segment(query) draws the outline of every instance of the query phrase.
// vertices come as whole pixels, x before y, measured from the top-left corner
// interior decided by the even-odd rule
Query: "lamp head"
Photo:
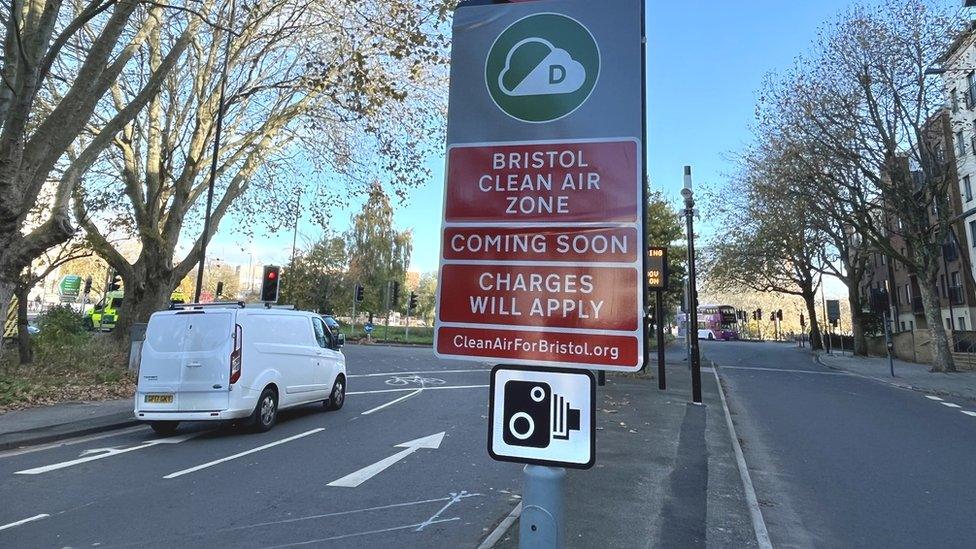
[[[681,190],[680,193],[683,198],[687,200],[692,198],[693,193],[691,189],[687,186]]]

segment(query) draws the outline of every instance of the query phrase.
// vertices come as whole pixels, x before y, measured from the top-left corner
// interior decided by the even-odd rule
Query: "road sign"
[[[77,275],[65,275],[58,284],[59,294],[62,298],[71,298],[72,301],[79,296],[83,281],[82,277]]]
[[[3,339],[13,339],[17,338],[19,334],[18,313],[18,301],[16,296],[12,296],[7,310],[4,324],[3,335]]]
[[[648,247],[647,266],[647,278],[648,288],[653,291],[660,290],[666,290],[668,286],[668,281],[667,248],[661,247]]]
[[[364,331],[368,334],[372,333],[374,331],[374,327],[373,323],[369,322],[367,322],[364,326]]]
[[[644,176],[641,0],[620,0],[606,5],[578,0],[539,0],[531,2],[461,6],[455,13],[453,41],[444,217],[435,347],[437,356],[482,361],[501,361],[543,366],[636,371],[643,364],[644,256],[643,224]]]
[[[828,320],[832,323],[840,320],[841,315],[840,310],[840,304],[839,300],[827,300],[826,304]]]
[[[595,459],[595,381],[591,372],[580,370],[497,366],[492,370],[490,386],[489,435],[488,450],[494,460],[585,469],[592,467]]]

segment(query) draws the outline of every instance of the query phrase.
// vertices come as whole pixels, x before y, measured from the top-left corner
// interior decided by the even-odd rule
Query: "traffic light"
[[[356,303],[362,303],[364,299],[364,288],[361,284],[357,284],[355,292],[355,299]]]
[[[396,303],[397,305],[398,299],[400,286],[399,282],[393,282],[392,286],[391,303],[395,308]]]
[[[408,312],[413,312],[417,308],[418,302],[418,297],[416,292],[411,292],[409,300]]]
[[[782,321],[783,319],[783,313],[782,309],[781,309],[776,312],[776,316],[777,320]]]
[[[90,294],[92,286],[92,278],[93,277],[89,276],[85,279],[83,294],[86,295]]]
[[[276,303],[278,300],[280,281],[281,268],[277,266],[265,266],[264,269],[261,292],[261,301],[268,303]]]
[[[216,285],[215,294],[215,299],[219,298],[223,293],[224,284],[222,281],[218,281]]]
[[[117,274],[114,270],[110,270],[109,283],[106,291],[118,291],[121,287],[122,280],[121,276]]]

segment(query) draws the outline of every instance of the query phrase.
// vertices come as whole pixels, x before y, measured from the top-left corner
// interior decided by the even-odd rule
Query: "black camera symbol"
[[[549,384],[543,382],[507,381],[504,388],[504,417],[503,439],[506,445],[539,448],[547,448],[553,439],[569,440],[570,431],[580,431],[580,410],[572,408],[563,396],[553,393]]]

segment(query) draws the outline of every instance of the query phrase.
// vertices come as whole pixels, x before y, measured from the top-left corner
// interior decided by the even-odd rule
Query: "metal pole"
[[[684,166],[684,187],[682,194],[685,200],[685,210],[687,229],[689,292],[689,313],[691,317],[691,325],[695,332],[691,340],[692,397],[694,403],[701,404],[702,400],[700,361],[700,353],[697,329],[698,322],[697,313],[698,301],[697,297],[696,276],[695,251],[694,241],[695,241],[693,220],[695,203],[693,199],[691,166]]]
[[[562,468],[526,465],[523,471],[523,510],[520,518],[519,537],[519,549],[556,549],[564,546],[564,482],[566,471]]]
[[[355,333],[357,318],[356,314],[357,308],[357,302],[356,289],[354,289],[353,301],[352,312],[352,329],[349,336],[351,339]]]
[[[299,187],[297,191],[296,202],[296,218],[294,226],[292,251],[291,256],[291,262],[292,268],[294,268],[297,246],[297,240],[298,228],[301,212],[301,188]]]
[[[658,369],[659,387],[660,390],[666,390],[666,384],[665,350],[664,343],[664,316],[663,291],[659,290],[656,293],[656,324],[657,346]]]
[[[895,377],[892,352],[893,345],[891,331],[889,314],[886,310],[883,315],[883,320],[884,324],[886,345],[889,365],[891,377]]]
[[[228,28],[222,69],[214,145],[211,164],[203,230],[201,237],[201,246],[194,299],[194,303],[200,303],[207,247],[210,236],[210,229],[216,176],[225,108],[225,96],[231,40],[233,34]],[[231,12],[228,27],[232,25],[235,18],[236,0],[231,1]]]

